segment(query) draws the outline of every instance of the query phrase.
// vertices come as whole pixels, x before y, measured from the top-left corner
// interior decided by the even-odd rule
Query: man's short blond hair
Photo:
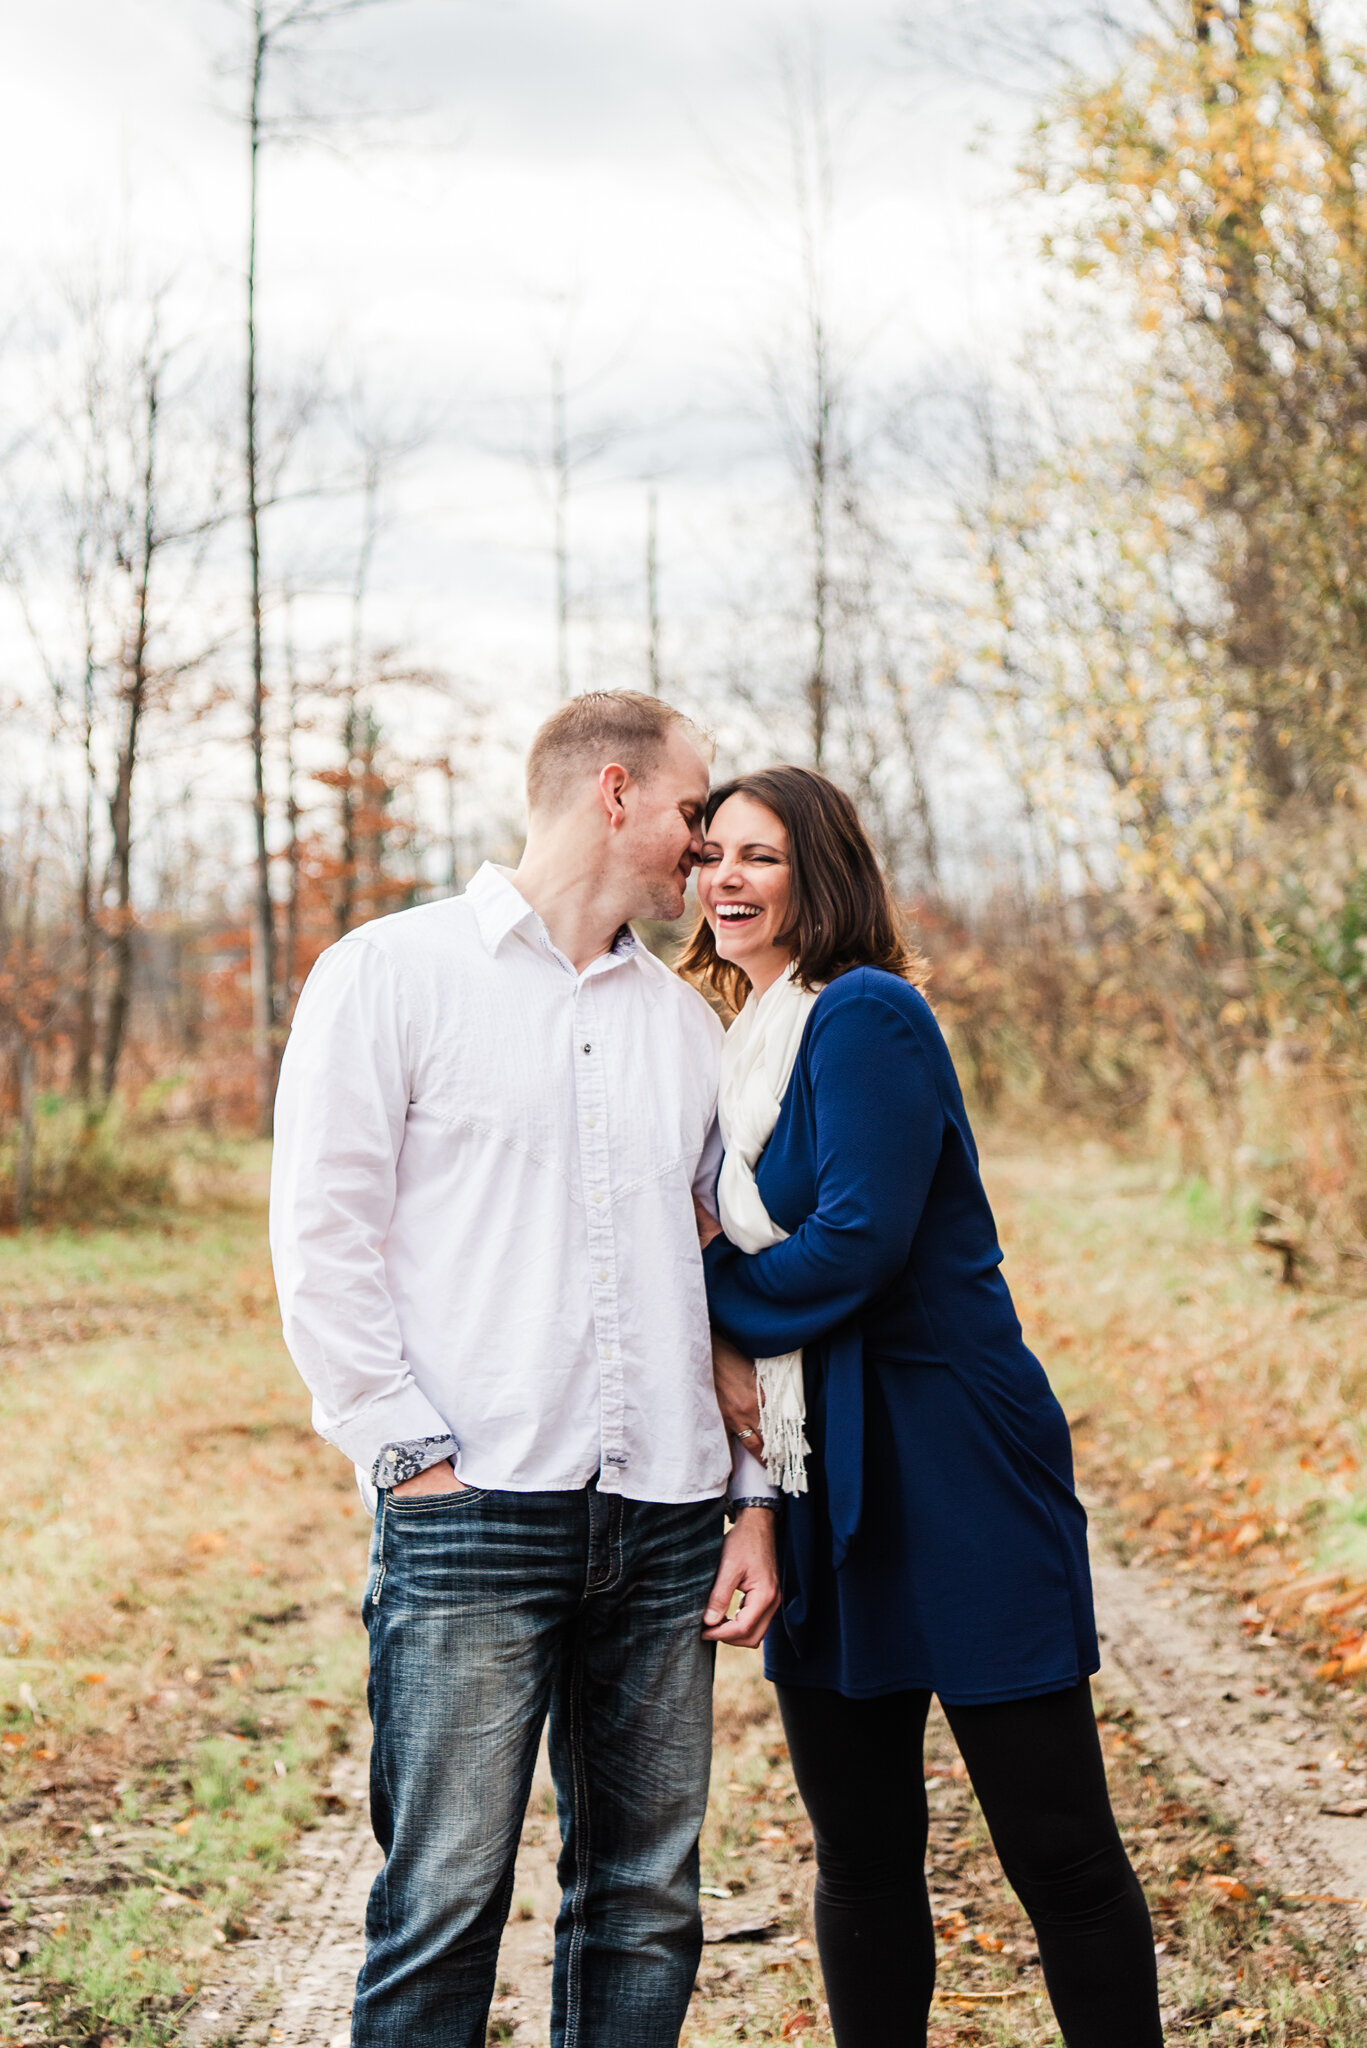
[[[684,714],[656,697],[632,691],[587,692],[566,702],[543,723],[534,739],[525,764],[529,811],[554,812],[566,806],[585,777],[595,775],[612,762],[621,765],[636,782],[645,783],[657,771],[673,730],[681,731],[706,758],[710,753],[709,739]]]

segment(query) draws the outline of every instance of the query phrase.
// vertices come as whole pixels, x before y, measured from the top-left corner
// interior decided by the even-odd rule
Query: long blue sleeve
[[[738,1346],[753,1356],[775,1356],[814,1342],[833,1331],[890,1285],[904,1270],[940,1156],[945,1120],[938,1084],[911,1010],[874,988],[838,985],[842,998],[814,1009],[802,1060],[791,1085],[806,1087],[808,1100],[794,1105],[812,1125],[815,1205],[784,1242],[749,1257],[721,1237],[705,1253],[708,1294],[714,1320]]]

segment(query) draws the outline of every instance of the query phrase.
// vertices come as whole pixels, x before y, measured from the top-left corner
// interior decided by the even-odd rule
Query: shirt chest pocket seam
[[[509,1151],[565,1178],[564,1162],[488,1120],[466,1114],[454,1113],[439,1106],[432,1097],[418,1098],[416,1105],[449,1132],[463,1132],[488,1140]]]
[[[680,1149],[670,1159],[663,1159],[646,1170],[634,1173],[629,1180],[622,1180],[614,1183],[613,1196],[615,1200],[631,1195],[646,1187],[673,1176],[685,1165],[686,1153]]]

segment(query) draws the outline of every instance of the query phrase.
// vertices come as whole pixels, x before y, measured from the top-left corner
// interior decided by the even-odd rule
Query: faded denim
[[[722,1533],[720,1502],[657,1506],[600,1494],[595,1484],[582,1491],[523,1494],[483,1489],[379,1501],[364,1610],[371,1646],[371,1820],[386,1859],[366,1910],[367,1951],[353,2009],[353,2048],[483,2048],[517,1846],[546,1714],[563,1847],[558,1870],[563,1896],[556,1927],[551,2038],[555,2048],[676,2048],[701,1952],[697,1840],[705,1809],[710,1765],[712,1646],[701,1641],[701,1613],[715,1573]]]

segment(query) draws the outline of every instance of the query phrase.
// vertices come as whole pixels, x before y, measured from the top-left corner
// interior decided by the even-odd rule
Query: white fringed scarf
[[[769,1216],[757,1187],[756,1167],[775,1126],[798,1052],[807,1018],[818,992],[801,989],[789,972],[757,999],[752,993],[726,1035],[722,1053],[718,1115],[726,1152],[718,1183],[718,1210],[727,1238],[743,1252],[753,1255],[784,1240],[788,1234]],[[756,1361],[766,1463],[770,1479],[787,1494],[806,1492],[805,1400],[801,1352]]]

